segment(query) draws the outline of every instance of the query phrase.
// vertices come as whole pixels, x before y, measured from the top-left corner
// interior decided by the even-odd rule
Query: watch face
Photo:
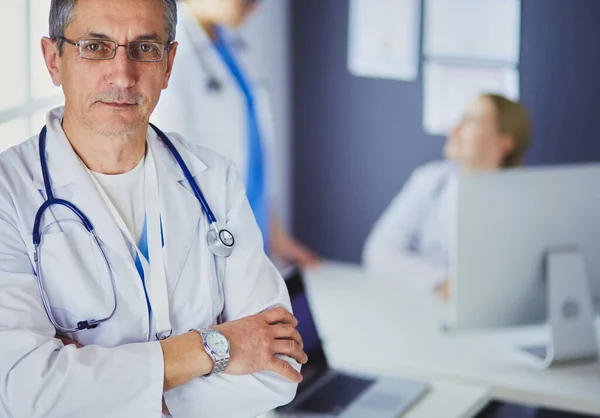
[[[229,344],[226,338],[221,334],[217,332],[210,332],[206,337],[206,343],[211,350],[218,356],[222,356],[226,355],[229,349]]]

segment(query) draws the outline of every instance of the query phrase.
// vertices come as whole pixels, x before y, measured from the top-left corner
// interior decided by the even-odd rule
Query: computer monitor
[[[454,246],[452,250],[450,273],[452,313],[448,323],[455,328],[483,328],[524,325],[545,322],[547,315],[547,294],[544,267],[545,254],[553,249],[567,246],[577,248],[583,258],[589,278],[591,298],[597,306],[600,299],[600,164],[583,164],[512,169],[491,173],[466,176],[458,183]]]

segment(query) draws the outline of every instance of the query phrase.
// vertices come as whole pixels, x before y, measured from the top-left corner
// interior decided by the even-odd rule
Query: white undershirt
[[[112,203],[125,223],[125,224],[138,245],[142,234],[145,216],[144,201],[144,164],[145,158],[143,158],[135,168],[125,173],[112,175],[99,173],[92,171],[91,172],[109,198]]]

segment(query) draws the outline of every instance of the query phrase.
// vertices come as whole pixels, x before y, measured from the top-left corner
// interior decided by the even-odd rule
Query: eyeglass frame
[[[133,41],[126,44],[120,44],[109,39],[89,38],[91,39],[80,39],[79,41],[75,42],[61,35],[58,39],[78,48],[78,53],[81,59],[96,61],[107,61],[115,58],[119,47],[125,47],[127,58],[136,62],[161,62],[165,56],[165,52],[167,52],[167,58],[171,47],[175,44],[175,41],[170,41],[165,44],[159,42],[149,41]],[[111,43],[115,45],[113,49],[113,56],[109,58],[90,58],[82,56],[82,41],[98,41]],[[161,58],[158,60],[141,60],[132,58],[129,52],[129,46],[132,44],[138,44],[141,43],[145,43],[163,46]]]

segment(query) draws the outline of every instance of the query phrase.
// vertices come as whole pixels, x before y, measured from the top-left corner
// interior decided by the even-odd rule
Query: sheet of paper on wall
[[[414,81],[418,76],[421,0],[350,0],[350,6],[348,44],[348,68],[351,74],[358,76]]]
[[[521,0],[425,0],[424,54],[429,57],[474,59],[517,64],[519,60],[520,50],[521,16]]]
[[[465,64],[428,61],[424,67],[423,81],[424,95],[423,126],[426,132],[432,135],[446,135],[459,121],[466,106],[481,93],[497,93],[517,101],[519,97],[519,74],[514,66],[499,67],[495,66],[477,66]]]

